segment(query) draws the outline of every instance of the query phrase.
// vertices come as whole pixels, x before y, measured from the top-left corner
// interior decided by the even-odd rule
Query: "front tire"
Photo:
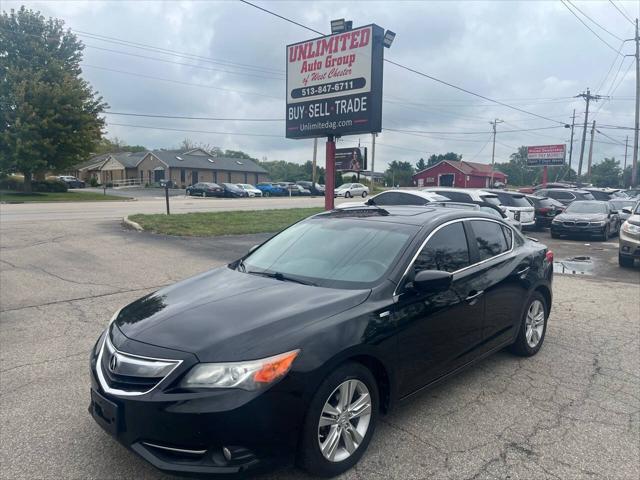
[[[341,366],[326,377],[311,400],[303,428],[300,449],[298,453],[298,463],[311,474],[324,477],[332,477],[347,471],[358,462],[366,450],[374,432],[379,408],[379,395],[376,381],[370,370],[358,363],[348,363]]]
[[[538,292],[534,292],[529,299],[523,315],[517,337],[515,343],[510,346],[511,352],[517,355],[526,357],[536,355],[542,346],[546,332],[547,322],[549,312],[544,296]]]
[[[604,229],[604,230],[601,236],[600,240],[605,242],[608,241],[610,235],[609,226],[608,224]]]
[[[344,196],[346,197],[344,198],[351,198],[352,196],[350,192],[348,191],[346,191]]]

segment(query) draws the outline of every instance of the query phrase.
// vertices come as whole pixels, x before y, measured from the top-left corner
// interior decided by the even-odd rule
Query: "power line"
[[[567,2],[568,3],[585,17],[591,21],[591,22],[610,35],[620,41],[623,41],[623,39],[612,33],[600,24],[585,13],[570,0],[566,0]]]
[[[253,133],[210,131],[199,130],[185,129],[171,128],[167,127],[159,127],[142,125],[138,125],[117,123],[109,123],[108,126],[120,126],[146,129],[168,131],[172,131],[192,133],[218,134],[222,135],[245,136],[263,137],[282,138],[282,135],[257,134]]]
[[[103,114],[125,116],[140,117],[153,118],[176,119],[195,120],[218,121],[234,121],[257,122],[281,122],[286,120],[283,118],[232,118],[210,117],[202,117],[188,116],[172,115],[152,114],[148,114],[125,112],[104,111]]]
[[[170,55],[182,58],[197,60],[230,67],[248,69],[270,73],[283,74],[283,70],[279,70],[252,64],[247,64],[198,55],[178,51],[123,39],[93,33],[75,29],[71,30],[81,36],[101,41],[143,50]]]
[[[241,2],[251,6],[257,9],[279,18],[288,22],[296,25],[313,32],[323,36],[325,35],[324,33],[302,24],[295,21],[286,17],[280,15],[276,13],[261,7],[248,1],[244,0],[238,0]]]
[[[385,58],[384,61],[390,64],[415,74],[426,78],[463,92],[506,107],[530,115],[555,123],[563,123],[558,121],[505,103],[500,101],[471,91],[422,72],[410,67],[401,64]],[[318,34],[324,35],[324,33],[304,25],[300,23],[269,10],[258,6],[245,0],[239,0],[242,2],[264,12]]]
[[[247,76],[282,81],[283,78],[261,75],[245,72],[238,72],[227,70],[186,63],[155,57],[112,49],[97,46],[84,43],[84,45],[90,48],[128,56],[156,61],[173,64],[204,70],[218,72],[243,76]]]
[[[614,0],[609,0],[609,1],[620,14],[628,21],[633,25],[635,25],[633,21],[628,17],[626,13],[617,6],[613,1]]]
[[[620,53],[625,42],[621,42],[621,43],[616,55],[614,58],[614,60],[609,68],[609,69],[596,90],[596,92],[601,90],[605,83],[614,66],[618,60],[620,55]],[[622,57],[622,61],[624,61],[624,57]]]
[[[565,0],[561,0],[562,4],[568,9],[571,14],[575,17],[590,31],[602,42],[612,50],[618,54],[618,55],[622,55],[618,51],[599,35],[580,18],[564,1]]]
[[[244,91],[197,83],[187,82],[138,73],[123,70],[115,69],[83,63],[82,62],[81,66],[100,70],[123,74],[143,78],[173,83],[181,85],[192,86],[224,91],[246,95],[251,95],[274,99],[278,100],[282,100],[282,97],[277,97],[256,92]]]

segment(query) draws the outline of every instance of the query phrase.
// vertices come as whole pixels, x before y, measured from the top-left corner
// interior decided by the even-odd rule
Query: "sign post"
[[[529,146],[527,149],[527,167],[543,167],[542,183],[544,184],[548,183],[548,166],[560,166],[565,164],[566,152],[566,144],[559,144],[557,145]]]
[[[335,162],[335,139],[345,135],[381,132],[382,117],[383,48],[391,44],[395,35],[374,24],[352,29],[351,22],[337,21],[332,23],[333,34],[293,44],[287,46],[286,138],[297,139],[327,137],[326,150],[325,209],[329,210],[334,208]]]

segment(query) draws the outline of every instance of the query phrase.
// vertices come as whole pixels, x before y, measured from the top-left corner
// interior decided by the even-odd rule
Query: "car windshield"
[[[613,200],[609,202],[618,210],[622,210],[624,208],[629,208],[631,209],[636,203],[635,201],[631,200]]]
[[[322,286],[338,288],[367,288],[376,284],[390,268],[395,265],[396,260],[419,229],[418,226],[381,222],[357,218],[317,217],[295,224],[274,237],[244,259],[243,266],[245,272],[279,274]]]
[[[565,211],[565,213],[582,213],[601,214],[605,214],[608,212],[606,204],[602,202],[579,201],[575,201],[570,204]]]
[[[635,209],[634,214],[638,215],[639,213],[640,215],[640,202],[638,202]]]
[[[509,207],[531,207],[530,203],[526,199],[524,196],[514,195],[507,193],[495,193],[502,205]]]

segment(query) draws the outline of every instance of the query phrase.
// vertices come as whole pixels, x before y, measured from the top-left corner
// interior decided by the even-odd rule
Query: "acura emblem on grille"
[[[116,368],[117,368],[118,362],[116,354],[113,354],[109,362],[109,367],[110,371],[115,372]]]

